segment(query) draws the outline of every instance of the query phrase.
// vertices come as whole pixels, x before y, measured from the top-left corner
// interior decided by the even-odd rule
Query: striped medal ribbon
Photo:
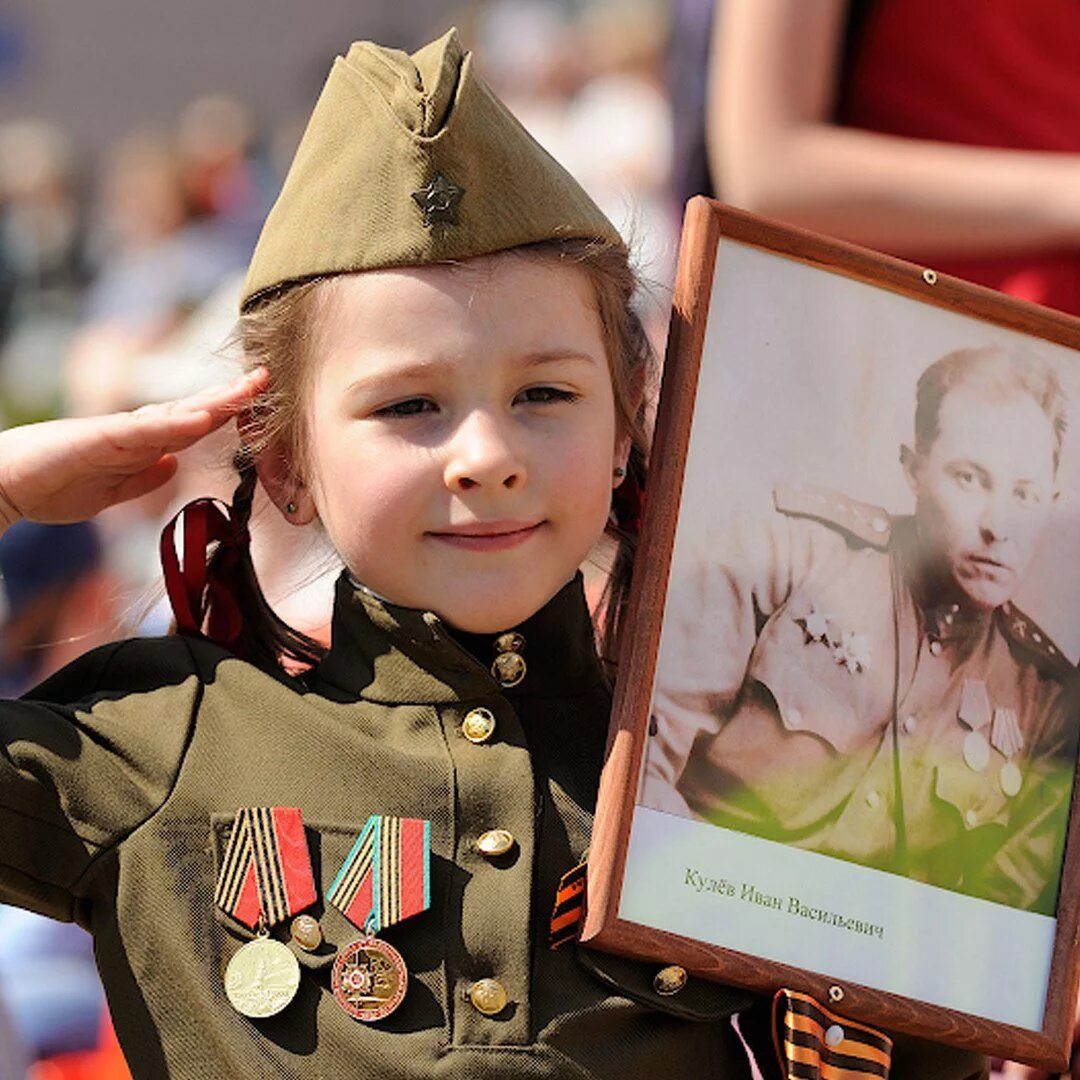
[[[247,807],[237,810],[220,869],[215,892],[215,904],[242,924],[256,931],[255,939],[242,946],[233,956],[225,971],[225,992],[232,1005],[245,1016],[263,1018],[280,1012],[294,997],[300,985],[300,968],[296,957],[287,946],[269,936],[269,929],[315,902],[316,892],[309,851],[300,809],[286,807]]]
[[[331,976],[335,999],[350,1016],[366,1022],[381,1020],[395,1010],[404,999],[408,975],[404,960],[396,949],[374,935],[430,908],[430,821],[379,815],[370,815],[328,890],[327,899],[364,933],[364,937],[339,951]]]
[[[583,858],[580,863],[561,877],[558,885],[549,928],[549,947],[554,950],[571,941],[577,940],[584,917],[587,879],[587,859]]]
[[[775,995],[773,1007],[773,1031],[775,1046],[784,1080],[888,1080],[891,1064],[892,1040],[873,1028],[841,1017],[822,1006],[811,996],[784,988]]]

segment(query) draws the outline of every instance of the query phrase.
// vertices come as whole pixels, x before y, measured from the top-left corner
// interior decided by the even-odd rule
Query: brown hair
[[[306,425],[307,375],[313,368],[312,344],[327,291],[320,286],[329,278],[314,278],[263,297],[242,314],[237,333],[247,367],[267,366],[271,374],[270,388],[252,407],[254,423],[234,463],[241,477],[234,494],[232,515],[237,527],[247,527],[256,480],[254,458],[272,446],[279,446],[299,478],[310,474]],[[644,490],[647,471],[647,443],[644,392],[650,378],[654,355],[633,304],[639,283],[623,248],[590,240],[545,241],[501,253],[554,259],[581,267],[592,283],[606,345],[615,401],[617,431],[630,437],[631,447],[623,488],[639,494]],[[325,646],[288,626],[273,612],[263,595],[247,548],[228,580],[242,613],[244,626],[236,652],[261,665],[278,665],[284,660],[309,666],[324,656]],[[601,655],[610,667],[617,658],[619,635],[624,617],[637,534],[636,514],[623,514],[623,521],[613,516],[606,531],[616,547],[601,605],[598,634]],[[224,569],[226,554],[220,546],[210,558],[208,574]]]
[[[980,391],[990,400],[1001,401],[1026,393],[1032,397],[1045,414],[1053,429],[1055,443],[1052,463],[1057,470],[1067,425],[1067,398],[1052,364],[1035,354],[1009,352],[997,346],[953,350],[924,369],[916,385],[915,444],[919,454],[927,451],[939,433],[939,416],[942,403],[949,392],[958,386],[968,386]]]

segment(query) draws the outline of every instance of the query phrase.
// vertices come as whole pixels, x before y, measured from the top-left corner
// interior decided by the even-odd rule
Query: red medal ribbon
[[[202,498],[186,504],[163,529],[160,542],[160,553],[168,595],[180,632],[200,635],[209,615],[206,636],[226,647],[233,647],[239,639],[243,624],[242,616],[229,581],[250,541],[246,527],[238,527],[229,515],[229,508],[215,499]],[[207,548],[212,541],[217,541],[225,550],[217,576],[207,577]],[[182,569],[176,552],[175,535],[177,524],[182,515],[184,536]]]
[[[327,892],[327,899],[361,930],[373,934],[424,911],[430,906],[430,821],[371,814]]]
[[[316,902],[316,892],[308,847],[300,809],[286,807],[247,808],[237,811],[219,874],[214,901],[230,915],[250,928],[256,927],[262,919],[267,926],[273,926]]]
[[[838,1016],[822,1006],[809,995],[785,989],[775,995],[773,1007],[773,1032],[775,1046],[784,1080],[887,1080],[890,1073],[892,1041],[879,1031]]]

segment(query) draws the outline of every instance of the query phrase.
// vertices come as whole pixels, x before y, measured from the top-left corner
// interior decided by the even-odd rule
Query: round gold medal
[[[376,938],[367,938],[356,941],[342,949],[335,960],[331,980],[334,997],[345,1011],[354,1018],[366,1022],[380,1021],[397,1009],[405,995],[408,982],[407,968],[399,952],[390,945]]]
[[[225,974],[225,990],[229,1001],[238,1012],[250,1018],[263,1018],[272,1016],[283,1010],[294,998],[300,984],[300,968],[297,959],[287,946],[267,937],[260,937],[242,946],[229,962]]]

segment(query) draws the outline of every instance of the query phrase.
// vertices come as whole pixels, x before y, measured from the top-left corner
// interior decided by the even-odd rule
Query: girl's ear
[[[625,476],[632,443],[629,435],[618,437],[616,441],[613,462],[613,487],[618,487]]]
[[[317,515],[315,504],[307,488],[296,474],[280,444],[273,443],[255,455],[254,462],[259,481],[286,520],[295,525],[308,525]],[[250,412],[244,411],[237,415],[237,425],[242,444],[248,442],[253,429],[253,422]]]
[[[307,525],[316,518],[317,512],[314,502],[307,488],[296,474],[277,445],[272,445],[257,455],[255,459],[256,471],[260,481],[274,503],[289,523],[299,526]]]

